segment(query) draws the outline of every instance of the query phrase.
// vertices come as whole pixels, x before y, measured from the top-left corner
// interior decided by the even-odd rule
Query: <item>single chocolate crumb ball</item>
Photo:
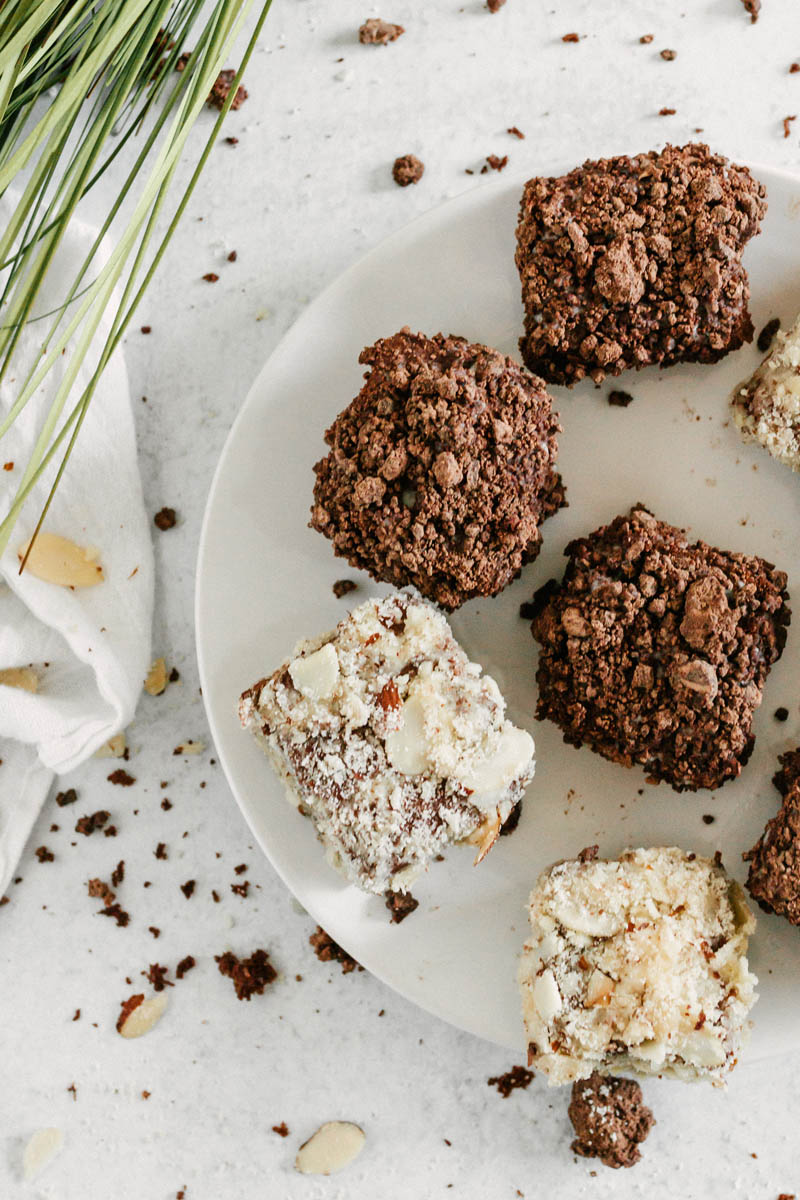
[[[395,160],[392,169],[393,177],[398,186],[403,187],[418,183],[422,177],[425,169],[424,164],[420,159],[410,153],[399,157]]]
[[[753,748],[752,724],[771,666],[782,656],[790,616],[785,574],[763,559],[688,541],[683,531],[657,519],[641,505],[604,527],[567,545],[568,564],[562,583],[547,585],[534,597],[532,631],[540,645],[537,718],[551,718],[561,729],[567,744],[586,745],[612,761],[628,767],[641,763],[653,783],[663,779],[678,791],[717,787],[738,776]]]
[[[597,1157],[607,1166],[615,1168],[633,1166],[641,1157],[639,1146],[647,1137],[655,1121],[651,1110],[644,1105],[641,1088],[636,1081],[594,1073],[590,1077],[574,1083],[568,1113],[576,1135],[571,1147],[574,1152],[585,1157]]]
[[[782,805],[776,816],[769,821],[761,837],[754,847],[742,857],[751,863],[746,887],[763,910],[785,917],[792,925],[800,925],[800,748],[781,757],[782,768],[773,779],[783,798]]]
[[[449,611],[474,597],[496,595],[540,552],[540,523],[564,504],[564,488],[555,469],[559,423],[541,381],[495,350],[453,336],[412,334],[407,328],[361,352],[359,361],[371,367],[361,392],[324,435],[331,451],[317,464],[311,526],[331,539],[336,554],[380,580],[399,586],[411,585]]]
[[[591,161],[561,177],[533,178],[524,187],[517,230],[516,263],[521,277],[526,330],[520,344],[525,363],[549,382],[571,385],[588,376],[597,383],[626,369],[686,362],[713,363],[753,338],[753,327],[748,309],[749,283],[740,258],[747,241],[757,233],[766,210],[765,189],[746,169],[714,154],[702,143],[679,148],[668,145],[663,151]]]

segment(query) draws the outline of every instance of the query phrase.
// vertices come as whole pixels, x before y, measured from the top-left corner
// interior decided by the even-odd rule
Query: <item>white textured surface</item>
[[[70,781],[81,795],[74,809],[46,808],[0,918],[3,1098],[0,1102],[0,1196],[169,1200],[185,1185],[187,1200],[343,1197],[535,1197],[775,1198],[800,1189],[796,1152],[796,1057],[740,1068],[726,1093],[654,1082],[645,1089],[658,1121],[635,1170],[619,1174],[590,1161],[573,1162],[564,1096],[541,1081],[503,1101],[485,1082],[511,1065],[500,1051],[426,1017],[367,977],[318,964],[306,942],[312,929],[256,850],[210,757],[173,758],[172,748],[186,738],[207,738],[193,659],[191,612],[195,548],[209,479],[228,427],[260,364],[309,298],[366,248],[411,217],[478,181],[461,174],[488,153],[509,154],[515,168],[535,170],[584,155],[645,149],[666,137],[682,141],[699,125],[715,149],[794,168],[800,164],[800,128],[783,140],[780,119],[800,110],[800,77],[787,67],[800,53],[800,20],[796,0],[765,0],[762,20],[751,28],[738,0],[692,0],[692,4],[511,1],[494,17],[476,1],[376,8],[346,0],[277,0],[247,82],[252,99],[227,125],[240,145],[218,147],[186,221],[139,315],[152,335],[130,334],[128,356],[138,417],[145,490],[151,512],[168,503],[180,511],[180,526],[156,537],[158,589],[155,647],[183,676],[160,697],[144,696],[129,736],[136,787],[115,788],[105,780],[115,763],[94,761]],[[127,1043],[113,1031],[119,1004],[151,961],[173,965],[189,952],[199,964],[170,994],[169,1012],[147,1037]],[[299,1143],[328,1119],[351,1119],[365,1128],[368,1143],[358,1161],[334,1180],[299,1177],[292,1166]],[[265,996],[240,1004],[211,957],[229,947],[242,953],[268,947],[284,976]],[[133,918],[127,930],[94,918],[84,881],[109,872],[121,857],[128,868],[118,896]],[[65,1130],[65,1149],[32,1186],[21,1183],[21,1154],[32,1131],[54,1126]],[[368,14],[405,23],[407,35],[389,48],[354,45],[354,30]],[[411,151],[426,160],[426,176],[416,188],[396,189],[387,172],[394,156]],[[117,838],[70,836],[76,817],[106,806],[120,830]],[[249,898],[230,894],[234,864],[248,862]],[[56,862],[39,865],[31,850],[44,843],[56,853]],[[196,878],[197,893],[187,902],[178,886]],[[562,33],[587,34],[577,46],[560,43]],[[270,1131],[284,1119],[292,1132],[285,1141]],[[521,143],[503,132],[514,123],[528,135]],[[168,843],[167,862],[152,857],[157,841]],[[657,57],[664,46],[679,52],[673,63]],[[221,277],[213,287],[199,278],[212,269]],[[662,105],[678,109],[675,117],[654,116]]]

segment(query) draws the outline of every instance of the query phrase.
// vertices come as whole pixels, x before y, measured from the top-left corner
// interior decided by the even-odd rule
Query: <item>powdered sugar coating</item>
[[[519,972],[524,1019],[529,1042],[529,1063],[546,1072],[552,1085],[588,1077],[592,1071],[666,1075],[688,1080],[708,1079],[717,1084],[734,1065],[748,1030],[747,1015],[755,1000],[756,978],[750,973],[745,952],[756,923],[740,888],[716,862],[673,848],[626,850],[618,860],[580,860],[558,863],[541,875],[530,897],[531,936],[524,949]]]
[[[443,616],[431,605],[413,596],[399,593],[361,604],[328,635],[298,643],[291,660],[242,695],[239,710],[243,725],[254,733],[287,786],[288,798],[313,820],[330,862],[351,882],[369,892],[403,891],[448,843],[469,840],[479,846],[478,860],[488,851],[534,773],[533,739],[505,718],[505,703],[495,682],[465,656]]]
[[[731,399],[734,418],[745,442],[758,442],[774,457],[796,471],[800,471],[800,315],[790,331],[778,331],[773,348],[748,381],[738,386]]]

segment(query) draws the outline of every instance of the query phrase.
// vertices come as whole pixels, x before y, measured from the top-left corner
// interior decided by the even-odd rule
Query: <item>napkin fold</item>
[[[0,894],[4,893],[55,775],[71,771],[131,721],[149,664],[153,597],[153,557],[138,468],[128,380],[122,353],[118,349],[107,363],[43,528],[97,551],[105,579],[96,586],[74,590],[38,579],[27,569],[20,577],[17,550],[30,538],[58,466],[53,462],[30,496],[0,562],[0,670],[31,666],[39,681],[36,693],[0,684]],[[0,515],[7,512],[54,393],[69,360],[69,351],[0,441]],[[44,314],[60,304],[97,234],[93,228],[73,219],[36,306]],[[0,419],[7,414],[32,363],[42,354],[42,338],[51,324],[49,319],[29,322],[20,338],[12,369],[0,386]],[[70,395],[73,404],[85,387],[111,325],[108,315],[101,322],[88,357],[79,372]],[[15,201],[6,197],[0,203],[0,224],[5,225]]]

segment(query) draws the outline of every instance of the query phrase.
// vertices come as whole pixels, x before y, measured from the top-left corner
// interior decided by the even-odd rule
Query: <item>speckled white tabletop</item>
[[[352,0],[276,0],[247,81],[251,99],[227,124],[239,145],[220,144],[138,319],[152,334],[130,333],[127,346],[146,495],[152,512],[168,504],[180,514],[176,529],[155,535],[158,572],[154,647],[181,676],[161,697],[143,696],[129,735],[133,787],[108,784],[109,761],[93,761],[60,784],[80,793],[74,808],[45,806],[0,917],[0,1196],[134,1200],[273,1198],[594,1197],[775,1200],[800,1189],[797,1147],[796,1057],[741,1065],[726,1091],[653,1082],[644,1091],[658,1121],[634,1170],[617,1172],[571,1155],[565,1096],[541,1080],[503,1100],[486,1082],[512,1065],[503,1051],[452,1030],[402,1001],[371,977],[318,963],[307,942],[313,929],[253,843],[208,747],[199,757],[174,757],[178,742],[207,737],[195,662],[192,608],[196,547],[210,478],[229,426],[262,362],[313,294],[385,234],[464,189],[493,183],[464,173],[494,153],[533,173],[593,156],[688,140],[699,127],[714,148],[745,159],[800,169],[800,122],[783,138],[782,118],[800,112],[800,75],[788,71],[800,54],[799,0],[764,0],[762,20],[752,27],[739,0],[693,0],[683,5],[644,0],[511,0],[494,16],[478,0],[399,1],[380,10]],[[145,982],[139,972],[155,961],[173,967],[189,953],[198,966],[169,992],[169,1010],[147,1038],[124,1042],[113,1029],[121,1000]],[[323,1120],[357,1120],[368,1134],[363,1155],[331,1180],[299,1176],[292,1166],[297,1147]],[[282,976],[264,995],[240,1004],[212,958],[228,948],[244,954],[266,946]],[[120,858],[126,867],[118,898],[132,916],[127,929],[96,918],[85,881],[109,875]],[[64,1130],[64,1149],[33,1184],[21,1183],[21,1151],[33,1130],[51,1126]],[[358,46],[356,28],[370,14],[403,23],[407,34],[388,48]],[[401,191],[390,179],[391,161],[409,151],[424,159],[427,172],[419,185]],[[105,808],[119,831],[116,840],[72,833],[77,816]],[[40,865],[32,849],[50,846],[56,861]],[[251,881],[246,899],[230,892],[241,877]],[[285,1140],[271,1130],[283,1121],[291,1131]],[[505,132],[513,124],[526,133],[522,142]],[[179,888],[196,879],[191,900]],[[163,840],[168,858],[153,857]]]

